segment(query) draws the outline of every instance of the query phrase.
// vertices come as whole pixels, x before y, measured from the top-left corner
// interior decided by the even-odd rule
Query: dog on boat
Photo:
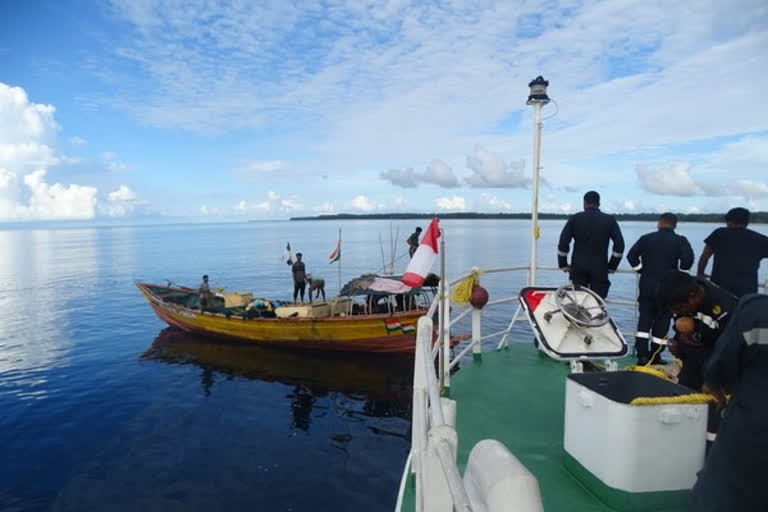
[[[324,279],[320,278],[313,278],[311,274],[307,274],[306,279],[307,283],[309,286],[309,298],[311,303],[313,291],[316,292],[315,298],[318,298],[322,294],[323,301],[325,301],[326,297],[324,289],[325,284]]]

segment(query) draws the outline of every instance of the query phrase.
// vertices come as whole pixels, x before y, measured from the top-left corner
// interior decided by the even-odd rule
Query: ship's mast
[[[535,120],[534,151],[532,176],[533,180],[532,188],[533,192],[532,205],[531,232],[531,251],[529,275],[529,287],[536,284],[537,242],[539,236],[538,211],[539,175],[541,167],[540,157],[541,147],[541,130],[542,126],[541,113],[543,106],[551,101],[547,95],[547,88],[549,83],[540,75],[529,83],[530,93],[526,104],[534,106]]]

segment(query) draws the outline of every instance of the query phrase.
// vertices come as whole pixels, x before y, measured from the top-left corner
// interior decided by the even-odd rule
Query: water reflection
[[[306,431],[312,423],[312,414],[318,407],[318,399],[330,399],[336,408],[335,413],[353,422],[357,416],[409,418],[413,364],[412,358],[400,356],[333,353],[289,350],[241,343],[227,343],[200,337],[171,328],[166,328],[157,336],[152,345],[141,357],[173,364],[193,364],[200,367],[200,383],[205,396],[213,394],[219,381],[238,378],[280,383],[292,386],[292,390],[288,395],[292,413],[291,424],[293,428]]]

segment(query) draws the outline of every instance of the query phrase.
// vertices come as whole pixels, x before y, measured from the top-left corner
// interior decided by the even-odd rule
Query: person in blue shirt
[[[747,209],[739,207],[730,210],[725,217],[727,227],[715,229],[705,240],[705,246],[700,256],[698,266],[697,275],[701,278],[705,277],[705,273],[710,257],[714,256],[711,281],[739,297],[749,293],[756,293],[758,289],[758,270],[762,259],[768,258],[768,237],[747,228],[750,218],[750,213]]]
[[[768,493],[765,488],[768,472],[768,378],[768,295],[750,294],[740,299],[727,326],[717,340],[713,351],[704,367],[704,391],[714,394],[722,406],[726,392],[731,395],[724,412],[716,440],[709,453],[692,492],[690,510],[694,512],[768,512]]]
[[[638,320],[635,346],[639,365],[661,363],[661,353],[666,342],[662,340],[668,333],[672,313],[660,306],[655,298],[660,279],[670,270],[689,270],[693,264],[694,258],[693,251],[687,239],[674,231],[677,226],[677,216],[671,213],[664,213],[658,218],[657,231],[643,235],[635,243],[628,252],[627,259],[631,267],[640,274],[638,301]]]

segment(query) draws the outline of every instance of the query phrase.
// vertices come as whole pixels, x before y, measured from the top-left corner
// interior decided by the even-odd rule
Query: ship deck
[[[687,492],[667,493],[645,493],[640,497],[607,488],[594,492],[599,482],[588,482],[589,475],[566,455],[563,446],[565,379],[569,372],[568,364],[555,361],[540,352],[531,344],[511,344],[506,350],[483,353],[481,360],[468,362],[451,378],[450,397],[457,402],[457,430],[459,437],[457,460],[460,469],[463,473],[471,448],[479,441],[490,438],[500,440],[538,478],[544,507],[547,512],[594,512],[627,511],[681,512],[686,510]],[[414,510],[415,480],[412,475],[408,480],[403,502],[403,511]],[[628,360],[619,366],[632,364]],[[595,449],[600,449],[597,439]]]

